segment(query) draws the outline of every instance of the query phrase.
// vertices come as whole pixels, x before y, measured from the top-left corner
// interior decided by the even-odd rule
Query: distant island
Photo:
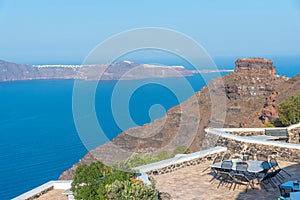
[[[110,64],[101,64],[79,65],[32,65],[18,64],[1,60],[0,61],[0,82],[8,81],[31,80],[60,79],[67,79],[90,80],[130,80],[150,78],[162,78],[171,77],[188,76],[192,76],[196,73],[225,72],[229,72],[233,70],[188,70],[183,66],[169,66],[146,64],[141,64],[129,61],[117,62]]]

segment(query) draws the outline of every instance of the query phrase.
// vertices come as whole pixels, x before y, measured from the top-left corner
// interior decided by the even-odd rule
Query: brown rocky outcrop
[[[122,159],[122,155],[130,155],[130,152],[158,152],[162,150],[170,150],[170,146],[174,147],[181,144],[188,145],[191,151],[197,151],[208,146],[211,142],[205,142],[210,140],[204,131],[205,127],[216,127],[220,126],[229,127],[259,127],[263,125],[260,116],[265,115],[266,118],[271,119],[278,117],[276,109],[277,104],[286,99],[291,95],[299,93],[300,83],[300,76],[291,79],[277,75],[274,67],[272,61],[260,58],[248,58],[236,60],[236,69],[233,73],[214,79],[206,86],[196,93],[188,100],[174,107],[168,111],[166,116],[153,122],[140,127],[136,127],[128,130],[122,133],[111,142],[100,146],[91,152],[95,159],[108,163]],[[71,179],[76,166],[63,174],[59,179]],[[196,123],[197,129],[193,129]],[[119,153],[118,149],[124,152]],[[222,110],[224,106],[227,110]]]
[[[260,118],[264,124],[268,122],[272,121],[278,118],[279,116],[279,114],[276,108],[278,107],[278,104],[276,102],[276,98],[279,92],[273,91],[270,95],[266,97],[264,107],[262,110],[262,116],[261,114]]]
[[[235,72],[228,78],[232,80],[225,81],[225,90],[228,98],[238,100],[248,100],[252,98],[256,99],[260,96],[267,96],[271,93],[275,91],[275,87],[274,86],[277,78],[276,73],[276,69],[273,65],[273,63],[271,60],[267,60],[263,58],[242,58],[244,59],[239,59],[235,62],[236,66]]]
[[[239,59],[235,62],[236,66],[236,70],[234,71],[241,73],[249,73],[262,74],[275,75],[276,73],[276,69],[274,65],[273,67],[273,61],[265,59],[266,58],[242,58],[240,59]]]

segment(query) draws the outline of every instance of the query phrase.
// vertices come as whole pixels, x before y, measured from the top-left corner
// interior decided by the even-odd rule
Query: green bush
[[[120,162],[116,163],[114,167],[119,169],[127,171],[130,170],[135,167],[145,165],[151,163],[158,162],[158,161],[167,159],[172,157],[176,155],[177,154],[186,154],[190,153],[190,150],[183,145],[179,145],[181,146],[177,146],[171,155],[166,151],[162,151],[156,155],[150,153],[140,154],[134,153],[129,157],[127,159]]]
[[[126,170],[130,170],[135,167],[144,165],[155,162],[159,161],[159,159],[155,156],[154,155],[149,153],[144,154],[140,154],[134,153],[132,155],[125,160],[121,161],[117,163],[116,163],[115,167],[119,169]]]
[[[156,155],[148,153],[144,154],[133,154],[125,160],[115,164],[114,168],[105,165],[99,161],[92,163],[89,165],[84,164],[77,167],[74,176],[71,189],[76,200],[92,200],[96,199],[101,200],[109,199],[134,200],[147,200],[158,199],[158,193],[153,182],[150,186],[149,186],[139,181],[132,181],[131,179],[136,176],[131,169],[138,166],[144,165],[166,159],[171,157],[167,151],[163,151]],[[180,153],[189,153],[185,146],[178,146],[173,152],[174,155]]]
[[[269,123],[264,124],[263,128],[274,128],[275,126],[274,122],[270,123],[272,122],[267,122]]]
[[[97,195],[97,191],[100,183],[104,176],[112,171],[112,169],[104,165],[103,163],[99,162],[94,162],[89,165],[83,164],[77,167],[75,171],[74,177],[71,185],[71,189],[73,192],[75,199],[94,200]]]
[[[292,124],[294,124],[300,122],[300,95],[295,95],[290,97],[289,98],[289,99],[281,103],[278,107],[279,116],[279,120],[284,126],[288,126]]]
[[[108,199],[108,194],[106,188],[106,186],[111,184],[115,182],[116,180],[123,181],[129,180],[131,178],[135,176],[133,173],[126,172],[119,170],[115,170],[113,171],[105,176],[106,177],[102,179],[101,183],[100,183],[97,191],[98,197],[97,199],[104,200],[104,199]]]
[[[97,161],[89,165],[83,164],[76,168],[75,172],[71,186],[72,191],[76,200],[92,200],[97,199],[102,200],[107,199],[107,193],[105,189],[105,186],[112,183],[116,180],[121,180],[119,181],[128,180],[135,175],[129,172],[126,172],[118,170],[114,170],[113,168],[106,166],[102,162]]]
[[[168,153],[167,151],[162,151],[156,155],[154,156],[156,157],[158,161],[167,159],[171,157]]]
[[[106,185],[106,190],[108,195],[108,199],[115,200],[157,200],[158,198],[158,192],[153,184],[149,186],[142,183],[138,181],[128,181],[130,180],[122,181],[117,180],[110,185]]]

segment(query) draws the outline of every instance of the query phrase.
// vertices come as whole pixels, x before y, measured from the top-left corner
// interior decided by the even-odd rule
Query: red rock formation
[[[276,70],[274,65],[273,67],[273,61],[262,58],[243,58],[239,59],[235,62],[236,66],[236,72],[248,72],[261,73],[266,73],[270,75],[274,75],[276,74]]]
[[[277,110],[277,106],[278,106],[276,102],[276,98],[278,94],[278,92],[274,91],[267,97],[266,96],[264,107],[262,110],[262,114],[260,118],[264,124],[265,123],[266,123],[273,120],[278,118],[279,116],[279,114]]]

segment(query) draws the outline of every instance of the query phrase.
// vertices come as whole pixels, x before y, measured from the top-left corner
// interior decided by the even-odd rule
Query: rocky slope
[[[204,131],[205,127],[262,127],[264,122],[277,118],[278,114],[275,106],[292,95],[300,93],[300,75],[290,79],[289,78],[276,75],[276,69],[273,65],[272,61],[261,58],[246,58],[236,60],[236,70],[232,73],[213,80],[199,91],[194,94],[191,98],[179,105],[174,107],[168,111],[166,116],[142,127],[136,127],[123,132],[112,141],[98,147],[87,155],[70,169],[63,173],[59,179],[71,179],[77,165],[81,163],[88,163],[94,160],[100,160],[107,164],[111,164],[116,161],[124,159],[133,152],[158,152],[164,150],[171,150],[178,145],[187,145],[193,152],[207,147],[209,143]]]

